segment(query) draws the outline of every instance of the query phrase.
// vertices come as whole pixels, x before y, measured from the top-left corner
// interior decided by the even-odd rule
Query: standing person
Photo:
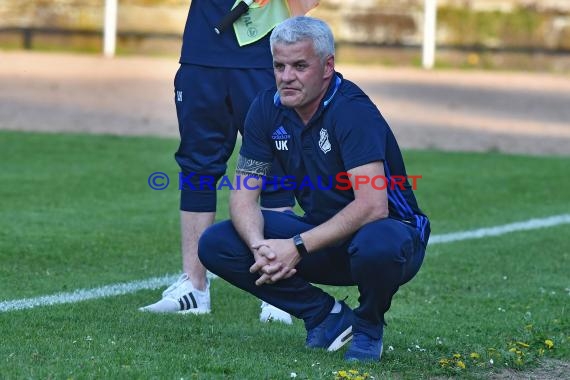
[[[179,69],[174,79],[176,108],[180,134],[180,144],[175,156],[184,177],[180,201],[183,273],[176,282],[166,289],[158,302],[140,309],[144,311],[159,312],[210,313],[210,293],[206,270],[199,260],[197,254],[198,239],[204,230],[214,222],[216,207],[216,190],[210,186],[204,186],[201,182],[205,177],[219,180],[226,172],[226,164],[234,148],[238,131],[242,131],[244,119],[251,102],[258,92],[274,85],[274,80],[269,42],[269,32],[275,24],[275,18],[286,17],[281,0],[272,1],[273,9],[266,8],[257,11],[269,11],[273,18],[252,16],[248,20],[248,25],[256,27],[258,32],[254,35],[243,28],[244,23],[238,24],[242,29],[230,29],[217,33],[213,29],[228,13],[235,0],[192,0],[184,32]],[[295,204],[291,192],[269,191],[261,196],[262,207],[286,211]],[[262,303],[260,319],[264,321],[275,320],[291,324],[291,318],[288,314],[266,303]],[[256,17],[262,20],[255,25]]]
[[[236,170],[236,183],[230,199],[231,220],[213,225],[203,234],[199,244],[199,257],[208,269],[234,285],[302,319],[307,330],[306,347],[336,350],[352,339],[344,358],[358,361],[381,360],[385,315],[398,288],[413,278],[422,264],[430,232],[429,220],[420,210],[408,180],[402,156],[393,133],[375,105],[355,84],[343,78],[334,68],[334,40],[329,27],[322,21],[308,17],[297,17],[286,20],[274,29],[271,36],[271,48],[277,88],[262,91],[253,102],[246,119],[244,138]],[[304,217],[260,209],[257,202],[261,189],[270,182],[295,189],[296,199],[305,212]],[[360,294],[358,307],[353,310],[311,283],[343,286],[356,285]],[[278,179],[265,178],[275,158],[283,167],[285,177]]]

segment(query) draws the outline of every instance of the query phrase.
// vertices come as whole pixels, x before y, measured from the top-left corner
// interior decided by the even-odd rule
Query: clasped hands
[[[259,273],[260,277],[256,281],[256,285],[260,286],[264,284],[272,284],[280,280],[289,278],[297,272],[295,267],[301,258],[292,239],[268,239],[254,243],[251,247],[254,256],[255,262],[250,268],[250,273]]]

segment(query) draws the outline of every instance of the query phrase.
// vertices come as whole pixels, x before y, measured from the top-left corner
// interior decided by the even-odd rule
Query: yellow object
[[[474,53],[470,53],[467,57],[467,63],[473,66],[478,65],[480,61],[480,58],[478,54]]]
[[[249,8],[247,12],[234,22],[233,26],[239,45],[242,46],[253,43],[264,37],[268,33],[279,23],[292,16],[304,15],[307,12],[318,5],[318,0],[256,0]],[[236,0],[233,9],[241,0]]]

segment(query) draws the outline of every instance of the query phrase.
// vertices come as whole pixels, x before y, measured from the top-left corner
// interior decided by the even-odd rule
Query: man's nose
[[[289,66],[285,66],[285,67],[282,74],[282,80],[288,82],[290,82],[294,80],[295,78],[295,74],[293,68]]]

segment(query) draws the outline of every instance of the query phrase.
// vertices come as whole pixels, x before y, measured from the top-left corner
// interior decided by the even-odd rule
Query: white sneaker
[[[182,274],[177,281],[166,289],[162,294],[162,299],[154,304],[139,308],[140,311],[160,313],[182,313],[203,314],[210,313],[210,302],[209,281],[207,278],[207,283],[206,290],[202,291],[196,290],[193,286],[187,274]]]
[[[292,319],[290,315],[286,312],[266,302],[262,302],[261,306],[260,321],[263,322],[269,322],[276,321],[281,322],[287,324],[292,324]]]

